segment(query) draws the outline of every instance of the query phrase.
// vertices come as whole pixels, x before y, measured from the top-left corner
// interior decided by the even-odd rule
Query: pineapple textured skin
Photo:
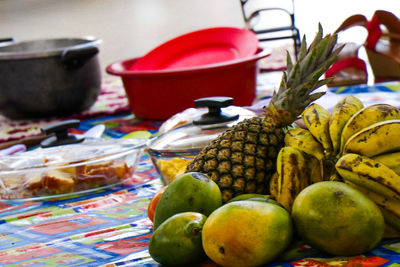
[[[236,195],[247,193],[252,193],[267,194],[269,189],[269,184],[270,176],[275,172],[276,164],[276,158],[281,148],[284,144],[284,133],[282,127],[276,127],[267,121],[260,117],[253,118],[244,120],[223,133],[202,150],[198,156],[187,166],[187,171],[195,171],[205,173],[220,187],[224,203]]]

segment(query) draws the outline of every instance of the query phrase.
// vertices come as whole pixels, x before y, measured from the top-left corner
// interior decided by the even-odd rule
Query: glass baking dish
[[[123,183],[127,179],[131,178],[134,173],[139,160],[146,143],[146,139],[86,139],[83,143],[64,145],[46,148],[41,148],[0,158],[0,199],[43,199],[68,196],[76,194],[88,193],[93,191]]]

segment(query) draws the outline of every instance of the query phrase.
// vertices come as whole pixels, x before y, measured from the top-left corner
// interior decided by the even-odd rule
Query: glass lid
[[[156,138],[152,140],[149,144],[149,148],[154,150],[161,151],[183,151],[195,149],[200,149],[207,145],[210,141],[214,139],[221,133],[230,127],[230,124],[218,127],[211,128],[207,129],[191,124],[185,126],[179,127]]]
[[[248,116],[242,116],[238,114],[226,113],[221,111],[221,107],[226,107],[232,104],[233,99],[229,97],[210,97],[196,100],[195,103],[197,107],[208,106],[208,112],[203,112],[191,121],[191,122],[163,133],[157,137],[152,139],[147,143],[150,150],[161,152],[187,152],[191,150],[200,150],[214,139],[220,134],[244,119],[249,118],[249,111],[239,107],[233,110],[238,111],[238,109],[242,109],[247,112],[243,112]]]

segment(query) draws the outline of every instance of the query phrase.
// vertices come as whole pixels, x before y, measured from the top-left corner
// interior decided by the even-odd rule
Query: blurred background
[[[179,35],[199,29],[216,26],[225,26],[244,27],[239,0],[63,0],[0,0],[0,38],[13,37],[19,40],[25,40],[42,38],[94,36],[102,39],[100,58],[103,69],[112,62],[124,59],[141,56],[160,44]],[[296,24],[300,31],[300,36],[305,35],[309,39],[313,38],[319,21],[327,34],[334,31],[344,19],[353,14],[360,13],[370,18],[376,9],[388,10],[400,17],[400,0],[382,0],[378,1],[364,0],[340,0],[332,1],[310,0],[294,0]]]

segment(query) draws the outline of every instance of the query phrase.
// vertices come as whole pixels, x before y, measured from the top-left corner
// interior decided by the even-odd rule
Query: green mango
[[[234,197],[227,202],[227,203],[235,201],[243,200],[247,200],[251,198],[257,198],[268,199],[272,196],[268,195],[267,195],[252,193],[248,193],[246,194],[241,194]]]
[[[252,198],[250,198],[246,200],[252,201],[256,201],[269,203],[277,205],[283,207],[280,203],[275,200],[270,198],[254,197]]]
[[[281,204],[276,201],[277,200],[272,199],[270,195],[254,194],[241,194],[231,199],[226,203],[228,203],[236,201],[247,200],[254,201],[265,202],[273,204],[280,206],[282,206]]]
[[[222,199],[221,192],[217,184],[206,175],[198,172],[189,172],[181,175],[171,182],[161,197],[156,207],[155,211],[153,228],[156,229],[160,226],[160,224],[170,217],[178,213],[185,212],[198,212],[206,216],[219,207],[222,206]]]
[[[149,252],[154,260],[161,264],[169,266],[190,266],[190,263],[196,263],[201,261],[206,258],[206,256],[202,246],[202,229],[207,217],[200,213],[194,212],[185,212],[176,214],[166,220],[154,231],[149,244]]]

